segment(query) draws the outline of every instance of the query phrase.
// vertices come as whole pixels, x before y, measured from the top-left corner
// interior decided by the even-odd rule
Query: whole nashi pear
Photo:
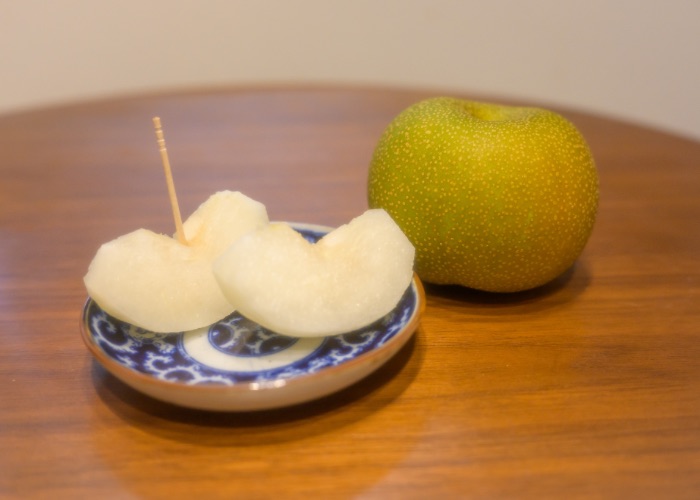
[[[416,248],[416,272],[423,281],[438,284],[453,284],[493,292],[515,292],[534,288],[550,282],[571,267],[583,250],[593,229],[599,200],[599,180],[593,156],[583,136],[570,121],[550,110],[530,107],[515,107],[438,96],[412,105],[397,116],[381,136],[371,161],[368,180],[369,206],[386,209]]]

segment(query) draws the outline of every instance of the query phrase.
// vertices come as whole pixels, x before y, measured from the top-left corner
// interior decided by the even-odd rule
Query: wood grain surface
[[[541,289],[513,295],[492,295],[454,287],[427,286],[428,307],[414,339],[386,365],[364,381],[324,399],[292,408],[248,414],[218,414],[182,409],[144,397],[118,381],[93,361],[81,340],[78,326],[85,295],[82,278],[99,244],[140,227],[172,234],[172,218],[150,118],[161,116],[183,217],[217,189],[239,190],[267,205],[271,219],[339,225],[365,210],[367,166],[381,131],[401,109],[435,92],[385,89],[250,87],[140,96],[54,107],[0,118],[0,498],[508,498],[698,498],[700,487],[700,144],[607,118],[560,109],[587,137],[598,163],[602,190],[598,222],[586,250],[571,272]]]

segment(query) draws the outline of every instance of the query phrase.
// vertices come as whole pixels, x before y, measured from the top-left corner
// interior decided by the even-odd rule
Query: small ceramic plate
[[[111,317],[89,297],[84,307],[81,325],[82,337],[93,356],[112,374],[131,387],[154,398],[185,407],[218,411],[247,411],[277,408],[313,400],[345,388],[372,373],[398,352],[414,333],[425,305],[425,295],[419,279],[415,277],[394,310],[383,318],[365,328],[339,335],[319,338],[293,338],[274,333],[236,313],[208,327],[182,333],[161,334],[147,331]],[[300,224],[292,225],[310,241],[316,241],[331,229],[326,227]]]

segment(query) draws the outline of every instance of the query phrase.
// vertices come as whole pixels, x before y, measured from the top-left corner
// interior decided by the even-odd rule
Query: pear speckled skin
[[[591,152],[580,132],[562,116],[544,109],[504,106],[438,96],[415,104],[399,114],[382,135],[372,158],[368,180],[369,207],[386,209],[416,248],[416,272],[426,283],[455,284],[492,292],[514,292],[535,288],[552,280],[570,268],[584,248],[594,226],[599,198],[598,174]]]

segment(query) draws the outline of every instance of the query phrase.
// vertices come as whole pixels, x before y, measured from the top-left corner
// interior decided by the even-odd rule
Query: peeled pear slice
[[[238,312],[274,332],[295,337],[313,337],[340,334],[364,327],[388,314],[396,305],[410,284],[413,276],[414,247],[388,214],[383,209],[374,209],[366,212],[349,223],[334,230],[315,243],[310,243],[286,223],[274,223],[240,238],[214,262],[214,274],[226,297]]]
[[[139,229],[102,245],[89,266],[84,282],[90,297],[105,311],[116,318],[147,330],[164,333],[185,331],[207,326],[229,315],[234,310],[222,292],[212,273],[212,262],[239,237],[268,224],[268,216],[264,205],[237,192],[221,191],[211,196],[182,224],[188,245],[181,244],[174,238],[144,229]]]

